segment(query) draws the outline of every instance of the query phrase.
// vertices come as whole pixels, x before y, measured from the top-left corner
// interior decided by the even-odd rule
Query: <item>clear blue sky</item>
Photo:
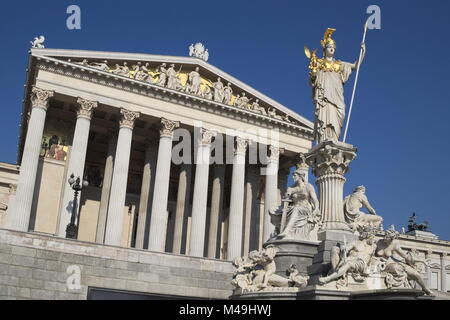
[[[2,49],[0,53],[0,79],[1,101],[0,134],[1,138],[0,161],[15,163],[20,120],[29,41],[43,33],[46,37],[46,47],[148,53],[187,56],[189,44],[202,41],[209,50],[211,63],[313,121],[313,108],[310,89],[307,84],[307,60],[303,53],[303,45],[317,48],[326,27],[336,27],[337,58],[346,61],[354,61],[358,54],[367,7],[372,4],[380,5],[381,11],[381,30],[370,30],[367,39],[367,54],[362,70],[347,141],[359,148],[358,158],[351,164],[345,189],[346,195],[356,186],[365,184],[370,202],[385,219],[386,225],[406,226],[408,217],[414,210],[419,216],[419,221],[428,220],[434,232],[444,239],[450,239],[450,171],[447,167],[450,156],[450,106],[449,102],[450,82],[449,36],[450,26],[450,4],[449,0],[407,1],[283,1],[132,1],[1,1],[0,20],[0,36]],[[73,31],[66,28],[66,7],[72,4],[80,5],[82,13],[82,29]],[[348,104],[354,76],[346,86],[346,99]]]

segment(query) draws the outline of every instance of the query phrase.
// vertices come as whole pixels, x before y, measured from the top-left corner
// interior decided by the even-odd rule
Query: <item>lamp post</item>
[[[84,180],[81,186],[80,181],[80,177],[78,176],[76,180],[74,175],[73,172],[68,180],[68,182],[74,191],[74,197],[72,209],[71,219],[69,224],[67,225],[66,230],[66,238],[75,239],[77,238],[78,231],[78,227],[75,223],[75,221],[77,217],[77,211],[78,195],[82,188],[88,186],[88,181]]]

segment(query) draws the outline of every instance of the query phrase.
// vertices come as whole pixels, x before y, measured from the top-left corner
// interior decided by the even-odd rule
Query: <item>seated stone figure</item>
[[[349,225],[354,231],[359,227],[366,225],[371,225],[377,229],[379,229],[383,220],[381,216],[377,215],[376,212],[370,204],[365,194],[365,190],[366,190],[364,186],[359,186],[354,190],[352,194],[347,196],[344,200],[344,212],[346,221]],[[363,206],[368,210],[370,214],[365,213],[360,211]]]
[[[375,229],[370,226],[366,226],[359,229],[359,240],[354,241],[341,247],[333,247],[331,251],[331,269],[328,276],[319,278],[319,283],[324,284],[344,278],[351,274],[354,280],[362,282],[369,274],[369,267],[375,252],[376,247],[375,238]]]
[[[427,262],[419,258],[414,251],[406,253],[402,250],[397,240],[399,233],[393,229],[390,229],[386,231],[384,239],[380,239],[377,244],[376,251],[376,256],[380,258],[385,264],[384,272],[386,276],[385,280],[387,288],[398,287],[404,287],[409,288],[411,287],[409,281],[412,280],[418,283],[426,295],[432,295],[431,291],[427,286],[425,282],[416,268],[417,268],[416,263],[423,263],[427,265]],[[395,255],[404,259],[403,262],[393,256]]]
[[[293,174],[294,185],[288,189],[283,202],[287,204],[283,209],[279,208],[276,212],[271,212],[272,220],[275,225],[276,229],[280,231],[277,238],[282,239],[310,240],[310,235],[316,224],[318,224],[320,219],[319,203],[314,189],[312,185],[305,181],[305,173],[298,169]],[[283,220],[286,221],[285,226],[281,225]]]

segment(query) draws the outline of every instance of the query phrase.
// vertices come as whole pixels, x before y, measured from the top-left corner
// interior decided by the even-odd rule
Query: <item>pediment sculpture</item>
[[[126,62],[112,64],[105,60],[89,62],[88,58],[80,61],[73,61],[69,60],[71,62],[86,67],[114,74],[114,75],[136,80],[189,94],[223,104],[241,109],[277,120],[292,123],[296,122],[289,115],[282,113],[273,107],[263,105],[259,99],[251,98],[244,92],[234,95],[232,86],[230,82],[225,82],[218,76],[215,81],[202,77],[199,66],[191,70],[183,70],[183,66],[176,66],[172,64],[163,63],[159,65],[151,67],[149,62],[137,62],[131,66]]]

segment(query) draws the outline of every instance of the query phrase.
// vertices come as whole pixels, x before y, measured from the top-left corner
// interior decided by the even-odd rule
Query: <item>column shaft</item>
[[[259,217],[258,194],[258,174],[259,168],[254,166],[249,165],[247,173],[247,177],[245,185],[245,216],[244,239],[243,253],[244,255],[253,250],[258,249],[259,233]]]
[[[18,183],[17,191],[14,203],[13,214],[10,221],[12,229],[20,231],[28,231],[30,217],[36,180],[41,145],[45,122],[47,108],[49,99],[53,96],[53,92],[33,87],[31,99],[32,108],[27,130],[26,138],[23,152]]]
[[[136,236],[136,240],[135,247],[139,249],[144,249],[144,241],[147,222],[150,215],[149,212],[151,212],[152,196],[154,188],[154,175],[156,171],[156,153],[153,148],[152,142],[148,140],[145,152],[145,159],[143,171],[143,175],[140,196],[140,200],[138,218]]]
[[[208,258],[218,258],[220,254],[219,248],[218,244],[220,244],[220,233],[222,217],[223,203],[224,191],[225,169],[226,169],[225,165],[216,165],[214,168],[214,175],[212,185],[211,205],[210,214],[210,221],[208,237]]]
[[[129,164],[131,151],[132,133],[134,121],[139,115],[139,113],[123,109],[121,109],[122,117],[118,136],[117,147],[115,157],[111,190],[111,196],[109,202],[105,240],[105,244],[120,246],[122,238],[123,220],[125,210],[125,205],[128,177]]]
[[[227,259],[231,260],[242,255],[243,235],[243,216],[244,196],[245,166],[247,141],[236,136],[237,146],[233,161],[232,183],[231,188],[231,197],[228,228],[228,236]]]
[[[266,175],[264,197],[265,197],[264,201],[265,207],[264,223],[263,242],[267,241],[273,233],[275,228],[270,219],[269,211],[275,210],[277,206],[278,198],[278,175],[279,163],[278,165],[279,157],[279,148],[270,145],[270,155],[266,169]]]
[[[192,208],[192,218],[189,251],[189,255],[201,257],[204,255],[204,249],[206,226],[207,194],[208,196],[209,165],[210,147],[209,143],[204,145],[199,145],[197,153],[197,159]]]
[[[169,184],[171,164],[171,157],[173,133],[174,129],[179,126],[178,122],[163,119],[161,120],[162,128],[159,134],[161,134],[158,151],[157,165],[155,179],[155,184],[152,203],[151,219],[148,250],[163,252],[165,251],[168,217],[167,207],[168,201]]]
[[[446,279],[446,273],[445,262],[445,258],[446,254],[445,253],[441,253],[440,259],[441,269],[441,291],[443,292],[447,292]]]
[[[97,107],[97,102],[86,100],[78,97],[78,108],[77,117],[71,151],[68,161],[66,178],[63,182],[63,194],[60,212],[58,236],[65,237],[67,225],[69,224],[72,213],[72,209],[75,204],[73,202],[74,196],[74,192],[67,180],[73,172],[75,178],[79,176],[83,181],[84,175],[85,161],[87,149],[90,127],[91,118],[93,109]],[[81,194],[79,194],[76,209],[80,210],[80,204]]]
[[[174,232],[173,247],[172,252],[174,253],[181,254],[183,235],[184,225],[188,211],[190,194],[191,177],[192,171],[191,173],[192,165],[190,164],[182,164],[180,171],[178,184],[177,203],[176,211]]]
[[[117,142],[117,138],[113,135],[108,143],[107,159],[105,163],[104,176],[102,184],[102,188],[101,195],[99,212],[98,217],[96,236],[96,243],[104,243],[105,234],[106,228],[107,216],[111,187],[113,172],[114,160],[114,156],[116,148]]]

